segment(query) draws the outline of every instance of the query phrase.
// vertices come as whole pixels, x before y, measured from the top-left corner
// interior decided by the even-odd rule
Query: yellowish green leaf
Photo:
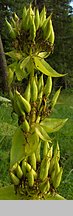
[[[21,69],[25,68],[28,63],[30,59],[30,56],[27,56],[27,57],[23,59],[23,60],[20,64],[20,69]]]
[[[45,60],[40,58],[40,57],[35,56],[34,59],[35,64],[36,68],[42,72],[44,74],[48,76],[54,77],[58,77],[65,76],[65,74],[60,74],[55,71]]]
[[[38,57],[43,58],[47,58],[50,54],[52,52],[47,53],[49,52],[40,52],[38,55]]]
[[[16,162],[20,162],[25,156],[25,145],[26,141],[24,137],[24,135],[20,128],[17,128],[13,137],[12,141],[12,145],[10,155],[10,167],[12,167]]]
[[[13,70],[10,68],[8,68],[7,73],[7,80],[9,85],[12,83],[14,74],[14,70]]]
[[[20,52],[18,52],[14,50],[13,50],[9,52],[6,52],[5,54],[15,60],[20,60],[22,57],[22,53]]]
[[[39,141],[39,137],[37,133],[33,130],[34,131],[32,131],[28,134],[27,141],[27,145],[25,145],[25,152],[28,156],[32,154],[34,152],[36,152],[38,145]]]
[[[51,143],[51,139],[44,128],[39,124],[36,124],[35,129],[36,132],[41,139],[45,141],[50,141]]]
[[[57,131],[64,126],[64,125],[68,119],[64,119],[50,118],[46,118],[42,121],[41,121],[40,125],[44,128],[47,133],[52,133]]]

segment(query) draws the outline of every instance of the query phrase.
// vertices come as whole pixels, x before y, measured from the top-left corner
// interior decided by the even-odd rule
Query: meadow
[[[64,90],[62,91],[57,104],[55,107],[51,116],[53,117],[60,118],[68,118],[68,120],[64,126],[64,127],[54,134],[52,134],[52,137],[55,145],[58,140],[58,142],[60,146],[60,150],[61,154],[60,163],[63,167],[63,175],[61,183],[58,189],[58,192],[68,200],[73,200],[73,91],[68,91]],[[10,150],[11,146],[12,138],[17,126],[17,116],[16,114],[12,114],[12,109],[11,104],[3,103],[4,104],[0,104],[0,187],[6,186],[10,184],[11,184],[9,174],[9,166]]]

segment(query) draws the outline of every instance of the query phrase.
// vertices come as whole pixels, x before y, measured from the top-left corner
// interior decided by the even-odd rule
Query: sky
[[[73,1],[71,1],[70,5],[73,7]]]

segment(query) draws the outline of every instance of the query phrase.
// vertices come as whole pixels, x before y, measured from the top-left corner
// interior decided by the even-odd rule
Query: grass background
[[[59,193],[67,199],[70,200],[72,199],[73,201],[73,92],[69,91],[63,91],[60,96],[58,103],[55,108],[54,113],[53,112],[52,117],[61,118],[68,118],[68,120],[64,126],[64,127],[59,130],[59,131],[55,133],[55,143],[57,139],[60,146],[61,155],[61,159],[60,161],[63,167],[63,174],[62,181],[58,189]]]
[[[52,135],[55,145],[57,141],[57,139],[60,146],[61,156],[60,162],[63,167],[63,175],[61,183],[58,189],[58,192],[68,200],[73,200],[73,91],[69,91],[63,90],[65,91],[62,91],[57,104],[55,107],[53,112],[51,116],[53,117],[60,118],[68,118],[68,120],[63,128],[59,129],[61,130],[53,134]],[[9,171],[9,165],[10,151],[12,138],[14,133],[16,129],[17,123],[17,117],[14,113],[13,117],[11,117],[12,108],[10,104],[1,104],[0,107],[0,187],[9,185],[10,184]]]
[[[17,123],[17,117],[14,113],[13,117],[11,117],[12,109],[11,105],[6,103],[1,105],[0,106],[0,187],[3,186],[5,186],[9,184],[10,183],[9,172],[8,173],[9,167],[10,152],[12,139],[14,133],[16,129]]]

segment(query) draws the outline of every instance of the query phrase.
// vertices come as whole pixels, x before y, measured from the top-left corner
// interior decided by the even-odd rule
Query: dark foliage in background
[[[47,8],[47,14],[49,15],[51,11],[53,14],[52,16],[55,34],[55,42],[53,54],[51,54],[49,58],[47,60],[58,72],[63,73],[67,73],[67,75],[61,79],[59,78],[55,78],[57,79],[53,80],[54,84],[54,87],[57,87],[61,85],[64,87],[62,88],[73,88],[73,71],[72,73],[73,67],[73,19],[72,8],[70,5],[71,0],[62,0],[64,1],[58,0],[43,0],[45,1],[39,0],[30,1],[28,0],[20,0],[22,1],[16,0],[0,0],[0,25],[2,41],[3,43],[5,53],[11,49],[11,40],[8,35],[8,33],[5,22],[5,17],[7,17],[10,22],[10,20],[12,15],[16,10],[17,15],[21,17],[22,15],[23,6],[26,5],[28,5],[31,1],[34,7],[35,3],[40,10],[43,6],[45,4]],[[2,79],[1,76],[0,79]]]

